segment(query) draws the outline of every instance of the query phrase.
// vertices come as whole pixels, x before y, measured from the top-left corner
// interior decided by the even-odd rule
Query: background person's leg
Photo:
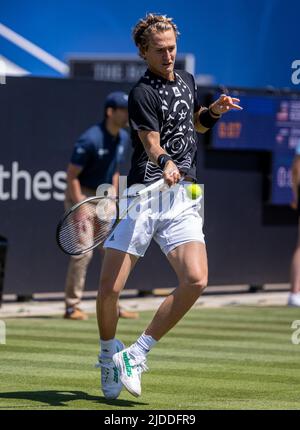
[[[168,332],[186,313],[190,309],[206,287],[208,274],[207,257],[205,244],[198,242],[189,242],[179,246],[169,253],[167,257],[178,277],[179,285],[164,301],[159,308],[153,319],[145,331],[145,334],[151,336],[157,341]]]
[[[139,258],[133,255],[111,248],[107,248],[105,254],[102,267],[100,281],[100,285],[97,298],[97,317],[100,336],[102,340],[114,339],[119,315],[119,308],[118,301],[120,293],[124,287],[130,273]]]
[[[65,295],[66,307],[74,307],[78,306],[81,301],[85,285],[87,269],[92,257],[92,250],[91,252],[78,256],[71,256],[70,260],[67,273],[65,291]]]
[[[291,292],[294,293],[300,293],[300,244],[298,244],[293,256],[291,267]]]
[[[298,237],[298,241],[297,246],[294,252],[291,264],[290,275],[291,280],[290,291],[288,298],[288,305],[291,306],[295,306],[300,307],[300,220],[299,218]]]
[[[71,256],[69,262],[65,284],[65,300],[66,310],[65,317],[72,319],[87,319],[87,315],[83,312],[78,310],[77,309],[81,302],[85,286],[86,277],[89,264],[93,255],[92,251],[85,254],[76,256]],[[67,189],[66,193],[64,205],[66,211],[70,209],[74,205],[69,192]],[[83,242],[89,241],[92,236],[93,224],[87,221],[86,223],[86,227],[90,232],[90,234],[84,234],[82,237]],[[90,197],[94,196],[95,194],[94,190],[82,187],[82,192],[85,196]]]

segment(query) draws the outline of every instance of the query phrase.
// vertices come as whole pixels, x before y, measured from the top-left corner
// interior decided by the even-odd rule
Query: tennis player
[[[204,133],[213,126],[223,114],[233,109],[242,109],[238,104],[238,99],[223,95],[207,108],[199,106],[194,77],[185,71],[174,70],[178,32],[177,27],[171,18],[154,14],[149,14],[138,22],[133,31],[133,37],[141,57],[146,61],[148,68],[145,74],[133,88],[129,96],[129,119],[134,149],[131,168],[128,178],[128,186],[139,183],[147,185],[163,177],[168,186],[173,186],[180,181],[177,186],[171,209],[167,208],[165,212],[171,211],[169,217],[162,211],[142,207],[139,216],[122,220],[104,244],[105,252],[97,301],[97,313],[100,336],[100,344],[99,365],[101,369],[102,390],[106,398],[118,398],[123,386],[134,396],[141,396],[141,373],[147,369],[146,361],[148,353],[163,336],[176,325],[197,300],[207,285],[208,272],[206,251],[201,218],[199,211],[199,198],[196,203],[186,194],[186,185],[196,181],[196,155],[197,139],[196,132]],[[139,258],[143,256],[153,237],[158,244],[178,276],[178,286],[162,303],[151,322],[134,344],[126,348],[121,341],[115,338],[118,319],[118,299],[129,275]]]

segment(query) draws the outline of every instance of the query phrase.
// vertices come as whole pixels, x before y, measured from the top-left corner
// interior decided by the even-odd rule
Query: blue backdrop
[[[257,87],[272,85],[276,87],[289,87],[300,90],[300,85],[294,85],[291,80],[291,65],[294,60],[300,59],[299,42],[299,28],[300,2],[296,0],[224,0],[170,1],[152,0],[151,3],[144,0],[115,0],[111,2],[99,0],[46,0],[42,2],[38,0],[11,0],[7,2],[1,1],[0,22],[41,47],[61,60],[65,61],[68,53],[96,52],[101,53],[135,53],[136,49],[131,39],[131,29],[140,17],[147,12],[157,12],[173,16],[181,32],[178,47],[180,53],[192,52],[196,58],[196,73],[213,75],[217,84]],[[57,73],[0,36],[0,54],[36,75],[43,76],[59,76]]]

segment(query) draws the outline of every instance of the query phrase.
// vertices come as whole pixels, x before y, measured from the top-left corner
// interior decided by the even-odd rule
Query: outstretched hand
[[[240,110],[244,109],[236,103],[240,102],[240,99],[237,98],[233,98],[227,95],[223,94],[219,97],[219,99],[214,102],[210,105],[210,110],[213,114],[217,115],[221,115],[233,109]]]

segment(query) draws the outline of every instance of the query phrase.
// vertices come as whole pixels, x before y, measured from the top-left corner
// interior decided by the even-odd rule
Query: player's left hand
[[[212,113],[212,114],[221,115],[233,109],[240,110],[244,109],[236,103],[241,102],[239,101],[241,100],[237,98],[233,98],[227,95],[223,94],[219,97],[219,99],[212,103],[209,107]]]

